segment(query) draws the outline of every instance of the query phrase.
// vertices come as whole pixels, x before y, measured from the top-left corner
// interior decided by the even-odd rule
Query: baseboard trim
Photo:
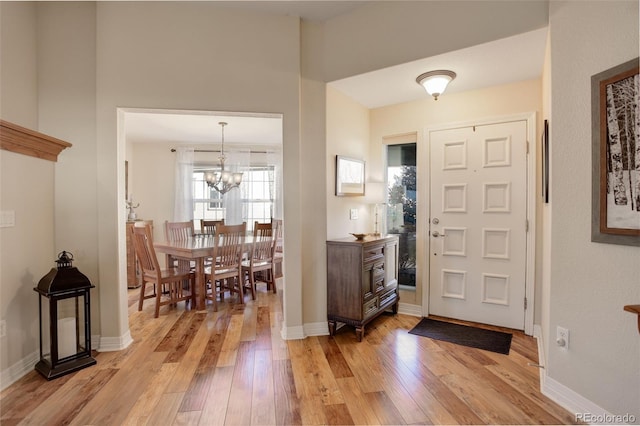
[[[406,315],[418,317],[422,317],[423,315],[422,310],[422,306],[420,305],[409,304],[400,302],[399,304],[398,302],[398,313]]]
[[[574,414],[576,421],[593,424],[615,423],[616,416],[554,379],[548,376],[543,341],[542,328],[538,325],[534,325],[534,336],[537,340],[539,365],[543,366],[540,370],[540,389],[543,394],[570,412]]]
[[[281,336],[283,340],[297,340],[305,338],[305,333],[304,326],[300,326],[288,327],[283,326],[281,330]]]
[[[121,336],[117,337],[99,337],[99,343],[96,350],[99,352],[104,352],[117,351],[122,350],[128,347],[133,341],[129,330],[127,330],[125,334]]]
[[[40,358],[39,350],[38,350],[31,353],[0,373],[0,391],[3,391],[11,385],[30,372],[33,371],[36,364]]]
[[[318,336],[329,335],[328,322],[324,321],[325,322],[308,323],[303,325],[304,333],[305,336]]]

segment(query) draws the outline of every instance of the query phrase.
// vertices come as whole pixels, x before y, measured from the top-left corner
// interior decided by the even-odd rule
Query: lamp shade
[[[440,95],[444,92],[448,85],[457,76],[454,72],[446,70],[438,70],[424,73],[417,77],[416,82],[424,87],[428,94],[432,96],[437,100]]]

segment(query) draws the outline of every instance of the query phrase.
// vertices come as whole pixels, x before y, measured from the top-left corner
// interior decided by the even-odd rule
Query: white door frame
[[[518,121],[527,121],[527,127],[527,198],[526,217],[528,224],[528,231],[526,235],[525,295],[527,303],[525,314],[524,331],[528,336],[533,334],[535,303],[535,283],[536,213],[537,193],[536,189],[537,141],[537,112],[531,112],[469,121],[444,124],[435,126],[425,127],[423,134],[424,149],[418,151],[418,170],[428,170],[428,173],[423,173],[423,178],[417,183],[421,187],[418,193],[425,194],[425,199],[429,204],[431,199],[430,188],[430,136],[431,132],[458,128]],[[428,238],[430,231],[430,207],[420,217],[426,217],[426,221],[422,222],[421,236],[426,248],[423,263],[428,267],[422,275],[422,311],[424,317],[429,315],[429,293],[430,243],[432,239]],[[423,206],[427,203],[417,203]]]

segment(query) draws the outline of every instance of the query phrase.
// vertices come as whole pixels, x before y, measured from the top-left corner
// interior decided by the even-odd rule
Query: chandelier
[[[221,168],[220,172],[205,172],[205,178],[206,182],[209,187],[217,190],[220,194],[224,194],[234,188],[239,187],[242,180],[242,172],[233,173],[225,170],[225,162],[226,158],[224,152],[224,127],[229,123],[223,122],[218,122],[222,129],[222,137],[221,154],[219,158]]]

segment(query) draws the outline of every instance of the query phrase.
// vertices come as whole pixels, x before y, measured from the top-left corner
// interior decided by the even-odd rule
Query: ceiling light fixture
[[[416,82],[422,86],[423,86],[427,93],[432,96],[437,100],[440,95],[444,92],[447,86],[452,80],[456,78],[456,73],[448,70],[438,70],[426,72],[420,75],[416,78]]]
[[[242,172],[233,173],[225,170],[225,163],[226,157],[224,153],[224,127],[229,123],[223,122],[218,122],[222,129],[222,137],[221,154],[219,158],[221,168],[220,172],[205,172],[205,179],[208,186],[218,191],[219,193],[224,194],[234,188],[239,187],[242,180]]]

